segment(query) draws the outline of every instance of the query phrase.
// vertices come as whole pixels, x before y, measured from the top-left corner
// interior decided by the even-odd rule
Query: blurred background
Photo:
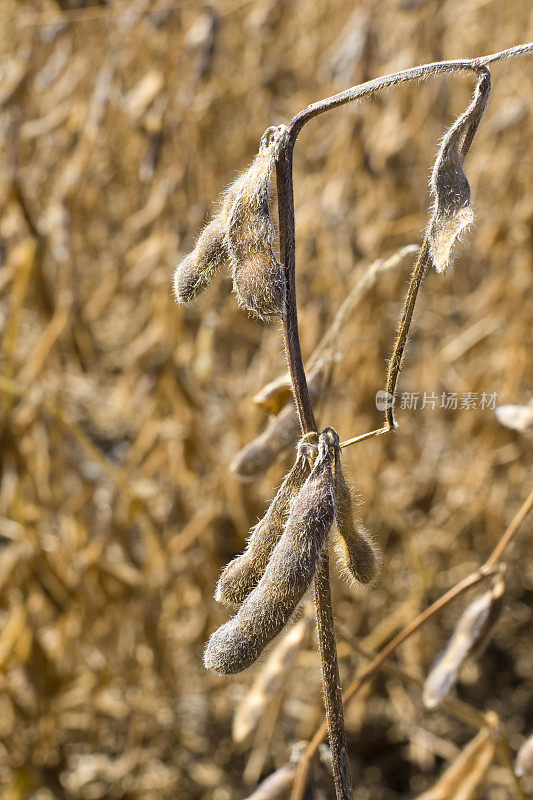
[[[241,483],[228,467],[237,452],[265,427],[268,415],[251,398],[284,370],[279,325],[256,322],[238,309],[225,274],[191,307],[177,307],[170,293],[172,267],[191,249],[220,192],[251,161],[265,127],[287,121],[306,104],[356,83],[418,63],[485,54],[533,39],[533,11],[526,0],[408,0],[230,0],[212,3],[141,0],[98,2],[0,0],[0,788],[7,800],[97,800],[101,798],[239,800],[288,760],[293,744],[311,737],[322,718],[319,663],[312,628],[254,730],[241,743],[232,739],[232,718],[263,666],[224,679],[204,670],[201,653],[211,631],[229,616],[212,598],[219,571],[244,545],[248,529],[260,517],[292,458],[288,454],[256,481]],[[532,61],[526,58],[494,64],[491,101],[467,161],[476,221],[460,244],[448,275],[428,274],[417,307],[399,395],[419,393],[418,407],[398,409],[399,432],[346,450],[346,474],[361,494],[361,514],[385,553],[376,589],[356,591],[332,574],[338,623],[368,648],[378,649],[432,601],[486,558],[531,488],[531,432],[504,427],[480,397],[497,394],[495,403],[527,406],[533,393],[531,258],[533,234]],[[374,260],[421,241],[429,209],[428,180],[440,137],[470,101],[472,79],[441,76],[323,116],[305,127],[295,152],[298,296],[303,356],[309,357],[347,294]],[[384,674],[366,687],[346,710],[349,756],[359,798],[410,798],[426,790],[477,731],[442,711],[425,712],[418,689]],[[487,650],[463,671],[457,693],[474,707],[499,713],[515,751],[533,728],[531,620],[533,581],[527,520],[509,552],[506,605]],[[340,356],[319,416],[345,439],[379,426],[377,405],[413,258],[382,275],[347,321],[337,340]],[[398,650],[391,663],[423,678],[473,592],[445,609]],[[513,797],[509,773],[495,760],[477,796],[494,800]],[[348,643],[339,637],[341,680],[346,686],[362,660]],[[324,759],[313,768],[314,797],[331,798],[333,789]],[[474,405],[457,410],[440,407],[441,393],[474,394]],[[440,398],[422,409],[424,393]]]

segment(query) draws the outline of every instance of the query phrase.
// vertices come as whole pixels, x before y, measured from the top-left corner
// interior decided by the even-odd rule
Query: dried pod
[[[292,504],[282,537],[276,546],[263,576],[257,586],[246,598],[235,617],[216,631],[209,640],[204,656],[204,662],[207,667],[223,674],[231,674],[241,671],[256,661],[264,648],[284,627],[311,583],[321,551],[327,539],[334,517],[334,505],[332,459],[326,438],[323,433],[320,438],[318,456],[311,472]]]
[[[515,763],[515,774],[518,776],[529,776],[533,775],[533,734],[531,734],[521,746],[518,752]]]
[[[263,780],[261,783],[245,800],[282,800],[287,797],[287,794],[293,784],[296,771],[296,764],[289,763],[285,764]]]
[[[292,398],[276,416],[271,419],[264,431],[245,446],[235,457],[230,466],[231,470],[240,478],[244,480],[250,480],[266,471],[277,459],[281,454],[294,446],[298,440],[300,433],[300,426],[294,403]],[[330,371],[332,354],[325,354],[314,366],[309,372],[308,385],[311,401],[316,402],[323,389]]]
[[[233,721],[233,739],[237,744],[245,741],[256,728],[270,702],[282,685],[284,680],[292,668],[297,654],[309,625],[310,617],[306,616],[298,622],[276,646],[273,650],[249,691],[238,708]]]
[[[316,453],[318,434],[313,434],[301,440],[294,465],[283,481],[265,515],[252,530],[246,550],[227,565],[218,581],[215,597],[217,601],[229,604],[240,604],[261,579],[272,553],[282,534],[290,503],[298,493],[310,471],[310,460]]]
[[[260,318],[284,314],[285,282],[283,267],[273,253],[274,227],[269,207],[269,185],[279,145],[286,131],[285,126],[267,129],[262,139],[259,152],[247,172],[236,183],[237,195],[231,210],[227,235],[232,267],[234,290],[241,305]]]
[[[273,414],[278,414],[281,409],[290,401],[292,394],[290,376],[288,372],[270,382],[259,391],[253,398],[253,402]]]
[[[176,267],[174,271],[173,282],[174,293],[178,302],[190,302],[202,291],[206,288],[216,272],[229,262],[230,255],[228,247],[227,232],[232,205],[236,198],[238,191],[240,178],[227,188],[223,194],[220,203],[219,211],[213,219],[202,231],[192,252],[187,255]]]
[[[420,795],[417,800],[472,800],[494,757],[495,751],[495,743],[488,728],[483,728],[469,743],[456,759],[445,771],[434,785],[427,791]]]
[[[369,533],[357,518],[355,512],[355,502],[342,470],[340,448],[336,448],[334,466],[335,518],[337,530],[333,537],[334,546],[339,564],[346,575],[364,584],[370,584],[375,578],[379,569],[380,557],[379,549]]]
[[[486,69],[479,79],[472,102],[466,111],[456,121],[444,137],[435,164],[431,180],[431,191],[435,198],[434,212],[429,227],[429,241],[431,254],[434,265],[438,272],[445,271],[449,263],[451,250],[460,233],[473,221],[473,214],[470,203],[470,187],[463,166],[466,155],[487,105],[490,92],[490,73]]]
[[[206,226],[202,232],[193,251],[186,256],[175,268],[173,279],[174,294],[179,302],[190,302],[207,286],[216,271],[222,267],[228,260],[229,256],[226,238],[226,230],[224,217],[222,213]]]
[[[446,697],[456,681],[461,667],[468,656],[479,654],[487,642],[490,634],[502,610],[505,585],[503,578],[499,577],[490,589],[471,603],[462,614],[445,649],[437,658],[424,684],[423,701],[426,708],[435,708]]]
[[[285,126],[267,129],[262,138],[259,152],[249,169],[227,188],[223,195],[219,212],[201,233],[194,249],[175,267],[173,279],[174,293],[179,302],[190,302],[208,285],[217,270],[231,261],[235,286],[240,302],[259,316],[283,313],[284,281],[282,265],[275,259],[272,249],[274,229],[268,206],[268,188],[277,150],[285,131]]]
[[[230,465],[230,469],[240,478],[244,480],[250,480],[266,471],[277,459],[280,455],[294,445],[300,435],[300,426],[294,402],[292,400],[274,417],[270,420],[264,431],[245,446],[235,457]]]

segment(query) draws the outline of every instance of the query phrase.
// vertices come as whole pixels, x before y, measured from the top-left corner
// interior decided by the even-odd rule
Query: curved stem
[[[298,113],[287,126],[293,146],[300,131],[309,120],[320,114],[350,102],[362,99],[379,91],[403,83],[415,80],[421,80],[433,75],[460,71],[464,71],[477,73],[486,71],[487,65],[499,60],[528,54],[533,52],[533,42],[520,45],[492,54],[472,59],[462,59],[434,62],[389,74],[350,88],[308,106]]]
[[[280,241],[280,251],[284,266],[286,293],[283,321],[283,333],[293,393],[303,435],[317,429],[304,368],[298,330],[295,278],[295,229],[293,183],[292,177],[293,151],[298,134],[307,121],[320,114],[344,104],[370,95],[379,90],[408,81],[422,79],[434,74],[464,70],[476,73],[487,72],[486,63],[532,51],[533,44],[527,44],[483,58],[432,63],[389,75],[357,86],[308,106],[291,120],[287,128],[287,135],[278,152],[276,163]],[[327,728],[329,736],[337,800],[348,800],[353,796],[347,764],[345,733],[331,600],[328,553],[324,550],[316,570],[315,581],[316,613],[322,669]],[[404,313],[403,322],[389,369],[388,382],[395,392],[416,296],[424,275],[429,251],[427,236],[414,271]],[[395,426],[392,404],[386,415],[386,428],[375,433],[385,432]],[[391,651],[390,644],[369,668],[368,676]],[[466,585],[473,585],[491,572],[480,570]],[[393,650],[404,638],[397,638],[391,643]],[[415,628],[410,628],[404,632],[406,638]],[[421,625],[425,618],[414,622]]]

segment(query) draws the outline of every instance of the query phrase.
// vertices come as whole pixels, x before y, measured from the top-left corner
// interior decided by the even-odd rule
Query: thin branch
[[[371,677],[386,659],[390,655],[408,638],[432,617],[464,592],[478,583],[498,572],[500,562],[506,549],[520,525],[533,507],[533,491],[532,491],[502,536],[494,549],[483,565],[477,570],[466,577],[440,597],[391,640],[353,680],[343,695],[343,703],[347,704],[350,700]],[[297,770],[291,800],[301,800],[307,783],[307,778],[312,760],[326,734],[326,726],[323,722],[308,745]]]
[[[498,716],[494,711],[483,713],[469,704],[449,695],[442,700],[439,707],[458,719],[480,730],[486,727],[490,729],[495,740],[499,759],[510,774],[510,781],[516,796],[517,800],[526,800],[520,782],[515,774],[508,740]],[[383,673],[423,690],[424,681],[396,665],[383,662],[377,670]],[[341,625],[337,624],[336,628],[340,636],[359,654],[369,661],[377,655],[374,651],[361,645],[357,639],[345,628]]]
[[[469,704],[452,697],[445,697],[441,703],[440,707],[467,724],[479,729],[488,725],[488,721],[482,713]],[[414,686],[422,691],[424,685],[424,681],[395,664],[383,663],[378,667],[378,671]],[[354,651],[363,656],[367,661],[371,661],[377,656],[376,652],[362,645],[344,626],[337,624],[336,628],[340,636],[352,647]]]
[[[313,117],[349,102],[361,99],[387,87],[445,72],[468,71],[490,77],[485,63],[531,51],[532,45],[524,45],[479,59],[447,61],[420,66],[374,80],[352,88],[307,107],[293,118],[287,128],[287,135],[278,152],[276,163],[280,241],[280,251],[284,266],[286,290],[285,311],[283,318],[284,341],[294,397],[303,434],[317,430],[305,373],[298,330],[295,278],[295,237],[294,198],[292,174],[294,145],[301,128]],[[293,799],[303,796],[311,755],[329,730],[329,735],[337,800],[352,797],[346,754],[345,734],[331,602],[328,555],[325,550],[316,571],[315,582],[316,607],[326,711],[326,720],[311,743],[297,773]],[[416,298],[429,262],[430,252],[429,239],[427,233],[412,276],[399,330],[388,371],[387,384],[394,399]],[[443,605],[494,571],[481,568],[463,581],[421,615],[386,647],[348,689],[343,698],[345,703],[387,656]],[[386,422],[384,428],[358,437],[357,441],[392,430],[395,424],[392,401],[386,408]],[[462,151],[463,158],[472,141],[476,125],[465,136]]]
[[[491,569],[497,565],[501,559],[506,549],[514,537],[519,527],[533,508],[533,489],[509,525],[505,532],[489,557],[486,561],[484,567],[487,569]]]
[[[303,126],[311,119],[318,115],[350,102],[360,100],[386,88],[415,80],[422,80],[435,75],[460,71],[478,73],[483,71],[487,65],[499,60],[527,54],[533,52],[533,42],[520,45],[492,54],[472,59],[460,59],[429,63],[377,78],[356,86],[307,106],[292,119],[288,127],[291,139],[294,143]]]
[[[397,336],[389,363],[386,385],[386,398],[385,423],[383,427],[377,430],[364,434],[341,443],[342,448],[355,444],[369,438],[389,432],[395,429],[397,425],[394,414],[394,404],[399,376],[403,362],[404,355],[415,305],[419,290],[430,261],[430,251],[428,234],[426,234],[411,277]]]
[[[433,216],[428,225],[422,246],[412,274],[394,346],[387,373],[385,403],[385,423],[381,428],[343,442],[341,447],[347,447],[369,438],[389,432],[397,428],[394,409],[398,381],[402,365],[416,301],[422,283],[428,268],[433,261],[431,241],[433,227],[439,207],[436,202]],[[451,127],[444,141],[456,130],[459,124],[465,124],[464,137],[461,148],[461,158],[463,162],[470,148],[484,112],[490,91],[490,73],[484,65],[478,68],[479,76],[474,96],[473,104],[475,104],[477,98],[484,98],[484,103],[477,110],[472,104]],[[434,170],[438,170],[443,147],[437,159]]]

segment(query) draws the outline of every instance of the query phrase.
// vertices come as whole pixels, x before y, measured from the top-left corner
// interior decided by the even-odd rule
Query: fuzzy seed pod
[[[334,545],[339,564],[345,575],[364,584],[370,584],[375,578],[379,568],[380,556],[379,549],[368,532],[354,514],[354,502],[350,489],[345,480],[341,465],[340,448],[336,448],[334,468],[335,506],[335,518],[337,530],[333,538]]]
[[[263,136],[258,154],[247,171],[238,181],[238,192],[231,211],[227,236],[232,267],[234,290],[241,305],[261,319],[284,314],[285,284],[283,267],[273,253],[274,227],[269,208],[269,186],[277,150],[285,131],[285,125],[277,128],[269,128]]]
[[[294,403],[292,399],[271,419],[264,431],[245,446],[235,457],[230,466],[231,470],[242,480],[250,480],[266,471],[277,459],[284,452],[295,445],[300,435],[300,426]],[[315,403],[324,387],[330,369],[332,358],[331,354],[325,354],[314,366],[309,372],[308,385],[311,401]]]
[[[270,382],[259,391],[253,398],[254,403],[275,415],[289,402],[292,397],[291,384],[289,373],[286,373]]]
[[[232,730],[234,742],[241,743],[248,739],[257,728],[266,710],[291,670],[309,625],[311,617],[307,615],[294,625],[288,633],[278,642],[256,678],[250,690],[246,695],[238,708],[234,717]]]
[[[223,674],[232,674],[243,670],[256,661],[264,648],[285,626],[312,581],[319,556],[328,536],[334,517],[334,505],[332,459],[325,436],[320,435],[318,456],[311,472],[292,504],[283,535],[274,550],[264,574],[256,588],[246,598],[235,617],[216,631],[210,638],[204,656],[205,666]]]
[[[257,525],[252,529],[246,550],[227,565],[218,581],[215,597],[217,601],[229,604],[240,604],[261,579],[271,555],[283,532],[283,528],[290,503],[298,493],[310,472],[310,459],[315,454],[318,435],[314,434],[312,439],[308,436],[299,443],[296,460],[292,468],[283,481],[265,515]]]
[[[197,297],[208,285],[216,272],[229,262],[230,257],[227,238],[227,232],[232,205],[236,198],[238,191],[239,179],[226,189],[222,196],[218,213],[208,225],[202,231],[192,252],[187,255],[176,267],[174,271],[173,281],[174,293],[178,302],[189,302]]]
[[[290,401],[276,416],[271,418],[264,431],[246,445],[237,454],[230,465],[230,469],[242,480],[251,480],[257,476],[263,474],[277,459],[280,455],[294,445],[300,433],[300,426],[294,402],[291,397]]]
[[[434,212],[429,229],[429,239],[431,254],[435,268],[439,272],[445,271],[448,265],[452,248],[459,235],[473,220],[473,214],[470,203],[470,187],[463,166],[467,152],[487,105],[490,92],[490,75],[488,69],[479,79],[472,102],[466,111],[456,121],[444,137],[435,164],[431,180],[431,191],[435,198]]]
[[[228,261],[229,255],[226,238],[226,229],[224,223],[224,215],[221,214],[205,227],[201,234],[193,251],[186,256],[175,268],[173,279],[174,293],[178,302],[186,303],[196,298],[201,291],[206,288],[215,273],[219,269]]]
[[[456,682],[461,667],[468,656],[479,654],[486,644],[489,636],[502,610],[505,587],[504,579],[499,577],[490,589],[471,603],[462,614],[445,649],[437,658],[424,684],[423,701],[426,708],[436,708],[446,696]]]

